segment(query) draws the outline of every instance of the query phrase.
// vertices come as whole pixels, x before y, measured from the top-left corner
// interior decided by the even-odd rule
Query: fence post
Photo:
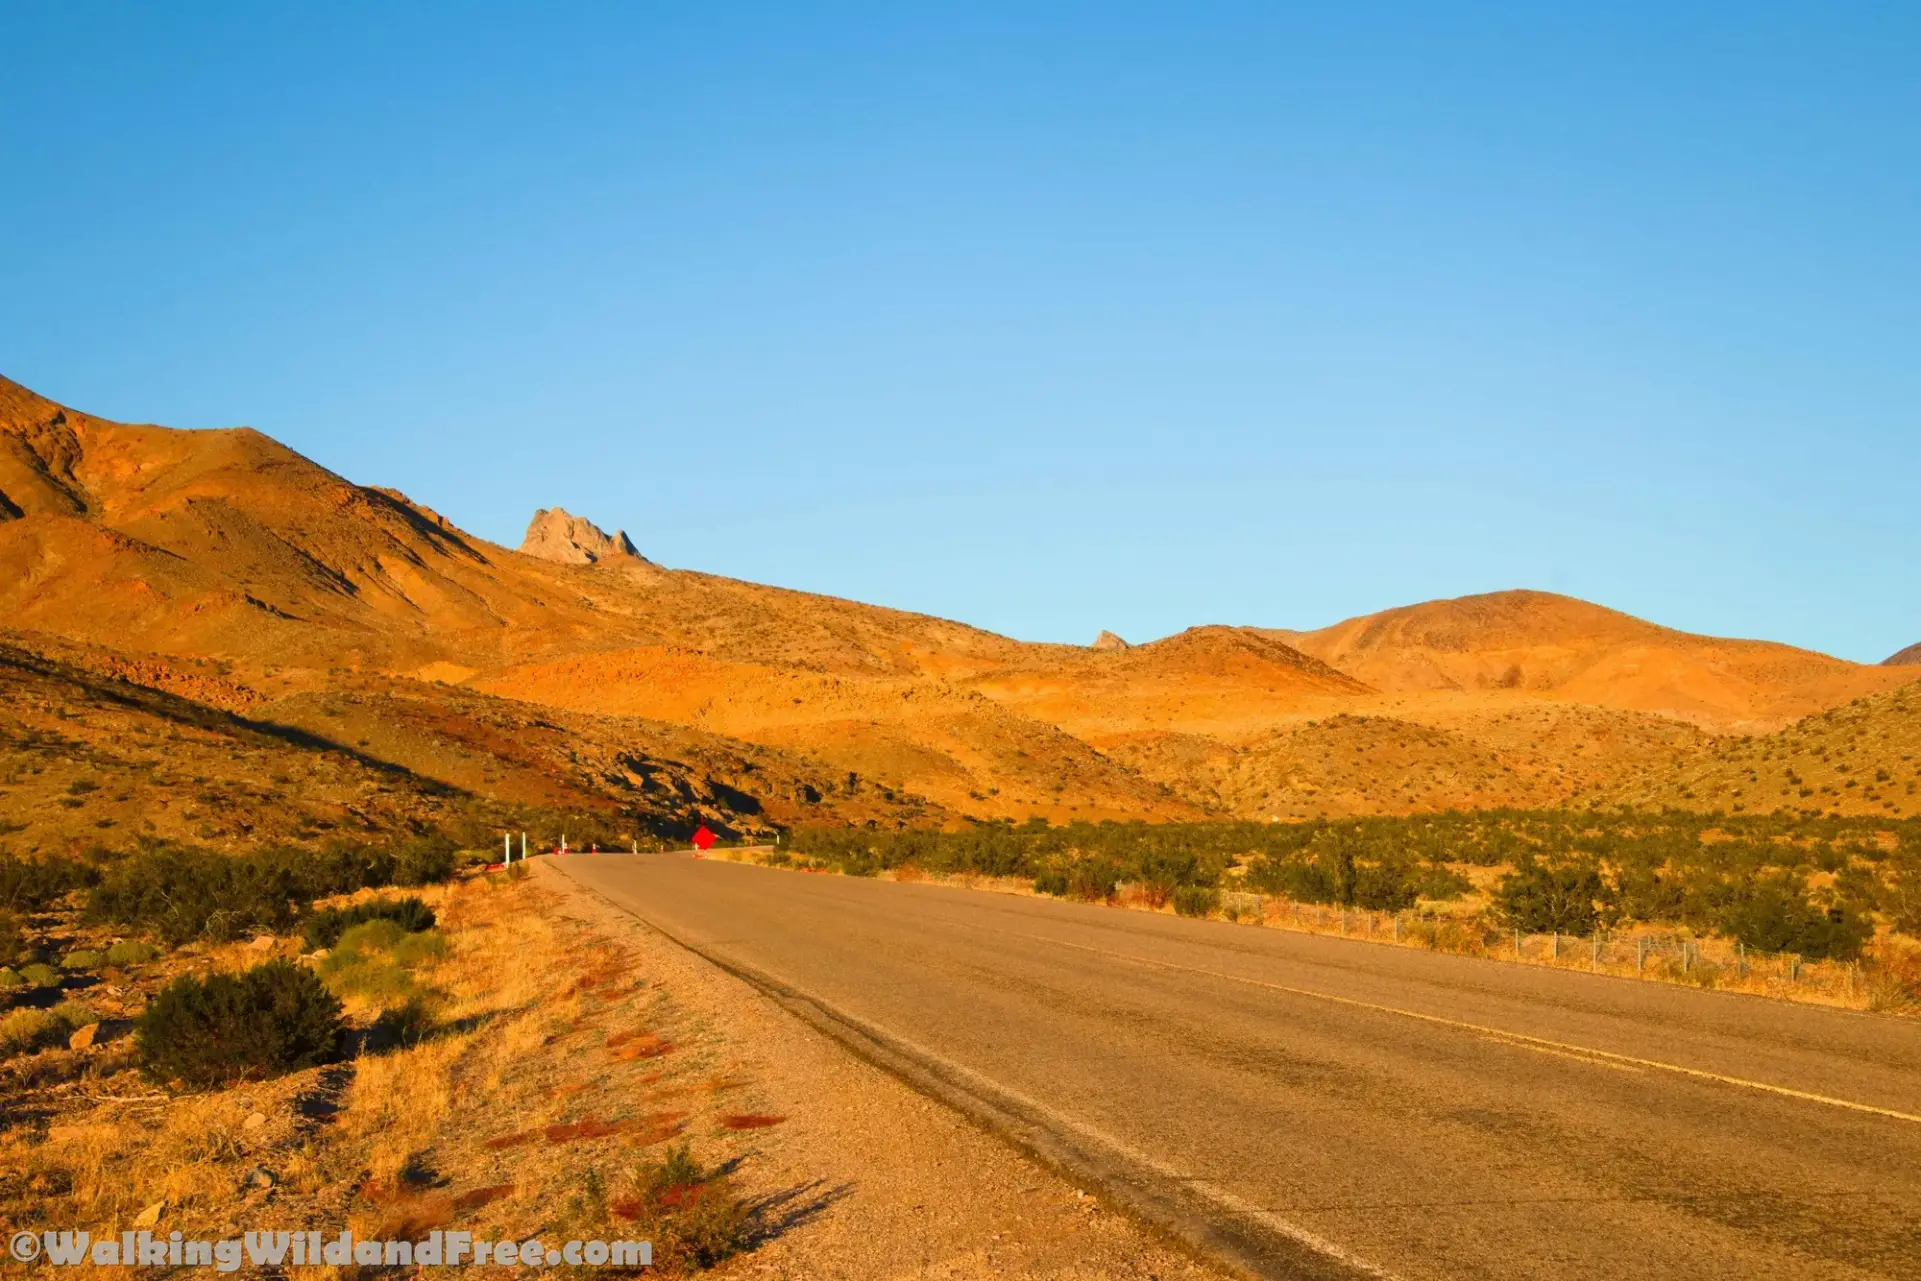
[[[1641,935],[1636,938],[1637,948],[1637,973],[1643,973],[1645,968],[1646,946],[1646,935]]]
[[[1591,937],[1591,969],[1598,970],[1601,951],[1601,936],[1598,928]]]
[[[507,834],[503,834],[503,845],[504,849],[503,862],[503,866],[511,865],[512,860],[512,842],[511,835]]]
[[[1402,919],[1401,914],[1397,912],[1394,917],[1393,928],[1393,940],[1397,945],[1401,940]]]
[[[1522,959],[1523,955],[1523,949],[1521,933],[1518,928],[1514,932],[1514,937],[1515,951],[1517,960]]]

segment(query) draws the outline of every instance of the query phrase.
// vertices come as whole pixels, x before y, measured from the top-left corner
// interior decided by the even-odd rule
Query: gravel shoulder
[[[620,941],[722,1058],[726,1073],[752,1082],[756,1105],[788,1119],[765,1131],[739,1174],[756,1196],[781,1198],[778,1235],[720,1270],[724,1277],[867,1278],[1219,1278],[1227,1275],[956,1114],[838,1046],[756,989],[685,949],[543,861],[537,865],[541,883],[560,896],[559,910]]]

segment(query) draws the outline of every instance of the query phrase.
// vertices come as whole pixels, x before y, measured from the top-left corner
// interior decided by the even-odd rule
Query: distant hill
[[[1277,633],[1291,645],[1384,692],[1511,690],[1600,706],[1652,712],[1724,729],[1772,729],[1798,716],[1899,684],[1899,675],[1773,642],[1723,639],[1677,631],[1577,599],[1539,591],[1507,591],[1400,607],[1344,621],[1319,631]]]
[[[963,818],[1176,819],[1215,814],[1280,817],[1582,802],[1695,760],[1714,733],[1763,731],[1903,683],[1902,668],[1862,666],[1778,644],[1693,636],[1568,597],[1524,590],[1407,606],[1306,633],[1206,625],[1131,647],[1106,633],[1092,646],[1024,643],[950,620],[652,565],[626,536],[555,508],[536,513],[523,551],[480,540],[403,493],[350,482],[253,429],[184,430],[114,423],[68,409],[0,378],[0,615],[26,646],[78,646],[94,670],[306,735],[492,805],[582,805],[661,822],[960,822]],[[31,677],[44,702],[88,705],[85,681]],[[432,806],[387,815],[411,823]]]
[[[1921,665],[1921,642],[1901,650],[1884,660],[1883,666],[1908,666]]]

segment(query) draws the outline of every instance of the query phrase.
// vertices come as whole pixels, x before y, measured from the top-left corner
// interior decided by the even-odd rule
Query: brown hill
[[[1772,812],[1778,810],[1805,813],[1911,817],[1921,812],[1921,683],[1912,683],[1804,718],[1771,735],[1721,738],[1677,764],[1631,772],[1612,788],[1607,799],[1614,803],[1714,811]]]
[[[1771,642],[1711,638],[1669,629],[1588,602],[1537,591],[1511,591],[1417,604],[1345,621],[1315,632],[1277,634],[1303,651],[1383,691],[1518,691],[1592,705],[1653,712],[1724,729],[1761,730],[1900,682],[1900,675]]]
[[[1883,666],[1906,666],[1921,665],[1921,642],[1901,650],[1883,661]]]
[[[75,413],[0,379],[0,618],[95,653],[91,670],[353,747],[375,761],[498,804],[599,806],[630,815],[712,814],[716,821],[915,821],[972,817],[1177,818],[1212,812],[1280,816],[1577,801],[1699,750],[1698,724],[1759,729],[1899,683],[1899,668],[1865,668],[1784,646],[1692,636],[1567,598],[1524,591],[1413,606],[1307,633],[1202,626],[1146,645],[1028,645],[947,620],[654,566],[627,543],[557,509],[536,516],[525,553],[477,539],[403,494],[351,483],[250,429],[190,431],[112,423]]]

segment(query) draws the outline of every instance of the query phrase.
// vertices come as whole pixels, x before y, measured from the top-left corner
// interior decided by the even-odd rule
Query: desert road
[[[767,989],[816,1026],[1254,1275],[1277,1277],[1691,1279],[1921,1277],[1921,1026],[1907,1022],[1286,932],[937,886],[809,875],[669,854],[558,858],[553,867],[677,940]]]

